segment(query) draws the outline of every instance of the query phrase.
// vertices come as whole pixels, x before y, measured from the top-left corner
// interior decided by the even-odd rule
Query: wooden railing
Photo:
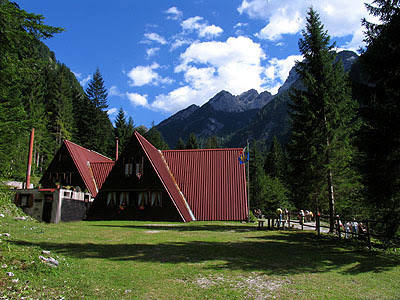
[[[390,243],[396,247],[400,247],[400,240],[398,237],[394,238],[390,238],[382,231],[377,230],[379,224],[382,226],[387,226],[387,223],[381,221],[366,219],[354,219],[356,218],[345,219],[335,218],[335,226],[333,234],[340,239],[355,239],[366,242],[370,250],[374,240],[379,241],[384,244]],[[316,231],[317,235],[320,236],[321,232],[328,233],[330,229],[329,222],[330,218],[328,215],[316,214],[314,215],[312,220],[309,221],[305,216],[300,216],[298,213],[289,213],[280,220],[278,216],[267,216],[263,219],[258,219],[258,229],[272,229],[285,230],[298,229],[303,230],[306,228],[310,228]]]

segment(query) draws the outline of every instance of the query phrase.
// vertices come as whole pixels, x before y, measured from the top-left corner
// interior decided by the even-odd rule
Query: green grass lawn
[[[271,297],[282,298],[318,299],[322,298],[337,299],[349,298],[374,299],[400,299],[400,255],[381,251],[369,251],[364,247],[344,241],[338,241],[327,236],[318,239],[314,232],[256,231],[256,224],[242,224],[234,222],[219,222],[163,223],[127,221],[82,222],[53,224],[43,224],[32,220],[20,221],[5,217],[0,219],[0,233],[10,233],[9,237],[0,236],[0,298],[67,299],[73,298],[112,299],[262,299]],[[42,250],[50,250],[50,256],[59,261],[59,267],[51,267],[41,261]],[[15,276],[9,277],[6,272],[12,272]]]

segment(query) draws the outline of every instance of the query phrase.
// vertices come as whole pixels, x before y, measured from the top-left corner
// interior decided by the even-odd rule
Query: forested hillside
[[[35,128],[35,139],[32,171],[34,179],[40,176],[65,138],[85,147],[113,158],[115,149],[115,138],[119,137],[122,148],[134,131],[133,119],[126,120],[122,108],[116,120],[116,128],[114,128],[107,114],[107,89],[99,69],[95,70],[86,90],[84,90],[70,69],[61,62],[57,61],[56,56],[42,41],[58,34],[62,34],[63,28],[54,27],[44,24],[44,17],[21,10],[17,4],[6,0],[0,0],[0,163],[0,179],[8,179],[21,180],[25,177],[28,147],[28,141],[31,128]],[[156,136],[153,129],[149,138]],[[147,130],[142,128],[141,133],[145,134]]]

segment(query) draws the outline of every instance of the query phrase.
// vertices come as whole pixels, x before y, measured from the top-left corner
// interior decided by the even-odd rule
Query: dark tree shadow
[[[355,274],[367,272],[383,272],[399,266],[400,259],[399,255],[391,255],[380,252],[371,252],[367,250],[358,249],[328,237],[318,239],[314,233],[308,232],[276,232],[276,233],[254,238],[250,241],[218,242],[197,241],[183,242],[173,242],[153,244],[113,244],[77,243],[29,242],[21,240],[9,241],[17,245],[36,246],[66,256],[78,258],[92,258],[116,261],[136,261],[166,263],[199,263],[216,261],[224,263],[214,264],[208,264],[205,268],[218,270],[220,269],[258,271],[268,275],[286,275],[302,273],[311,273],[326,272],[339,269],[343,274]]]
[[[126,228],[133,229],[159,230],[184,231],[196,231],[233,232],[244,232],[253,231],[256,229],[255,225],[239,225],[232,223],[233,224],[226,223],[226,225],[216,224],[205,224],[195,225],[192,223],[153,223],[155,224],[150,223],[146,224],[125,225],[109,224],[94,224],[90,226],[101,227]]]

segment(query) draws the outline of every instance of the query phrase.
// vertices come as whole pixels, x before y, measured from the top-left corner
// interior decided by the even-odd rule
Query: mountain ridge
[[[289,90],[294,87],[301,88],[302,84],[294,66],[290,71],[288,76],[276,95],[272,95],[269,91],[265,91],[258,93],[254,88],[235,96],[227,91],[223,90],[219,92],[200,107],[194,104],[176,113],[170,117],[159,123],[156,127],[162,134],[165,140],[172,149],[177,145],[179,137],[185,140],[193,132],[202,141],[213,135],[219,137],[224,146],[235,147],[242,144],[244,140],[248,139],[263,140],[268,140],[275,135],[282,142],[287,141],[289,132],[289,118],[287,105],[289,101]],[[352,67],[357,60],[358,56],[355,52],[344,50],[337,54],[337,60],[341,60],[345,71],[349,73]]]

